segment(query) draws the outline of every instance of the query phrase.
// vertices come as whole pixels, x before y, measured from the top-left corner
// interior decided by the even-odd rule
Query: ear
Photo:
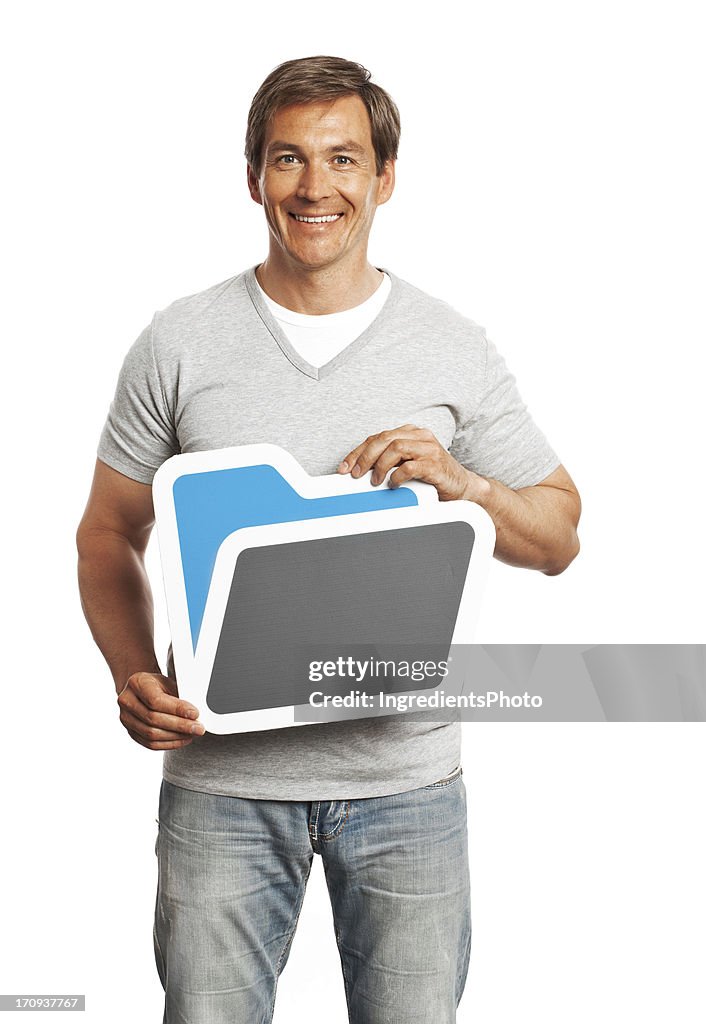
[[[247,166],[247,182],[249,191],[252,199],[259,204],[262,205],[262,198],[258,179],[249,163]]]
[[[389,200],[394,190],[395,182],[395,160],[387,160],[384,165],[382,172],[379,178],[377,205],[381,205]]]

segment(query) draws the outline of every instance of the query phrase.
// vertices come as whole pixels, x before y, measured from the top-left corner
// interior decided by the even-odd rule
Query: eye
[[[289,165],[297,161],[297,157],[293,154],[284,154],[279,157],[279,162]]]
[[[338,163],[341,166],[345,166],[353,162],[350,157],[341,154],[334,157],[334,161]]]

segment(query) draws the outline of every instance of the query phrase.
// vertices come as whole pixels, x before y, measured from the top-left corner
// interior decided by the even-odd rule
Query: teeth
[[[295,219],[300,222],[311,223],[323,223],[335,221],[339,218],[340,214],[316,217],[308,217],[301,215],[294,214]]]

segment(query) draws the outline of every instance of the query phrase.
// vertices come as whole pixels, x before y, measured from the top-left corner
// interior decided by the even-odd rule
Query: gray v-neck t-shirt
[[[482,327],[388,271],[393,287],[379,315],[355,340],[322,367],[313,367],[294,350],[263,300],[252,268],[158,311],[127,352],[97,451],[98,459],[132,479],[150,485],[158,466],[175,454],[257,443],[272,443],[287,449],[311,476],[334,473],[342,457],[368,436],[409,422],[428,429],[466,467],[515,489],[541,482],[559,465],[559,459],[528,413],[509,371]],[[430,722],[428,714],[405,714],[221,736],[208,733],[184,748],[164,752],[163,777],[187,789],[251,798],[305,800],[339,800],[387,795],[432,784],[460,764],[461,726],[456,722]]]

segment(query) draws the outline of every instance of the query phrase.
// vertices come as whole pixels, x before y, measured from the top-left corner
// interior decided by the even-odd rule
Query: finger
[[[380,445],[381,449],[395,437],[420,431],[420,429],[412,424],[403,425],[374,435],[371,435],[349,452],[339,464],[338,471],[343,473],[350,472],[354,476],[362,475],[361,471],[353,472],[361,454],[371,445]]]
[[[374,466],[385,451],[392,445],[410,439],[410,435],[388,431],[374,437],[358,454],[356,461],[351,470],[351,475],[356,478],[361,476]],[[415,435],[411,435],[412,440]]]
[[[338,471],[342,473],[351,472],[355,466],[360,455],[364,451],[366,447],[374,441],[374,436],[370,436],[349,452],[339,464]]]
[[[388,487],[393,488],[398,487],[412,480],[419,480],[432,483],[431,475],[423,462],[419,460],[415,460],[411,459],[403,462],[400,467],[393,472],[389,478],[388,483]]]
[[[388,472],[394,467],[407,460],[419,460],[433,455],[435,448],[430,442],[412,439],[397,438],[389,444],[376,461],[372,467],[371,483],[375,485],[382,483]]]
[[[137,733],[148,741],[173,741],[182,740],[186,738],[191,739],[202,734],[206,731],[201,723],[191,723],[185,731],[182,727],[172,729],[169,723],[164,724],[156,721],[147,721],[129,709],[123,707],[120,717],[122,724],[127,728]],[[181,726],[182,719],[173,719]]]
[[[154,710],[137,699],[133,693],[131,700],[121,702],[121,721],[126,715],[136,722],[141,722],[147,727],[182,735],[202,735],[205,731],[203,724],[194,720]]]
[[[191,743],[193,739],[183,739],[176,741],[158,741],[154,743],[145,740],[137,733],[129,729],[128,733],[134,741],[148,749],[160,750],[175,749],[183,747]]]
[[[194,705],[180,698],[165,691],[165,685],[161,678],[147,673],[137,673],[135,677],[131,677],[126,696],[131,692],[137,696],[140,701],[152,710],[189,719],[198,719],[199,711]]]

